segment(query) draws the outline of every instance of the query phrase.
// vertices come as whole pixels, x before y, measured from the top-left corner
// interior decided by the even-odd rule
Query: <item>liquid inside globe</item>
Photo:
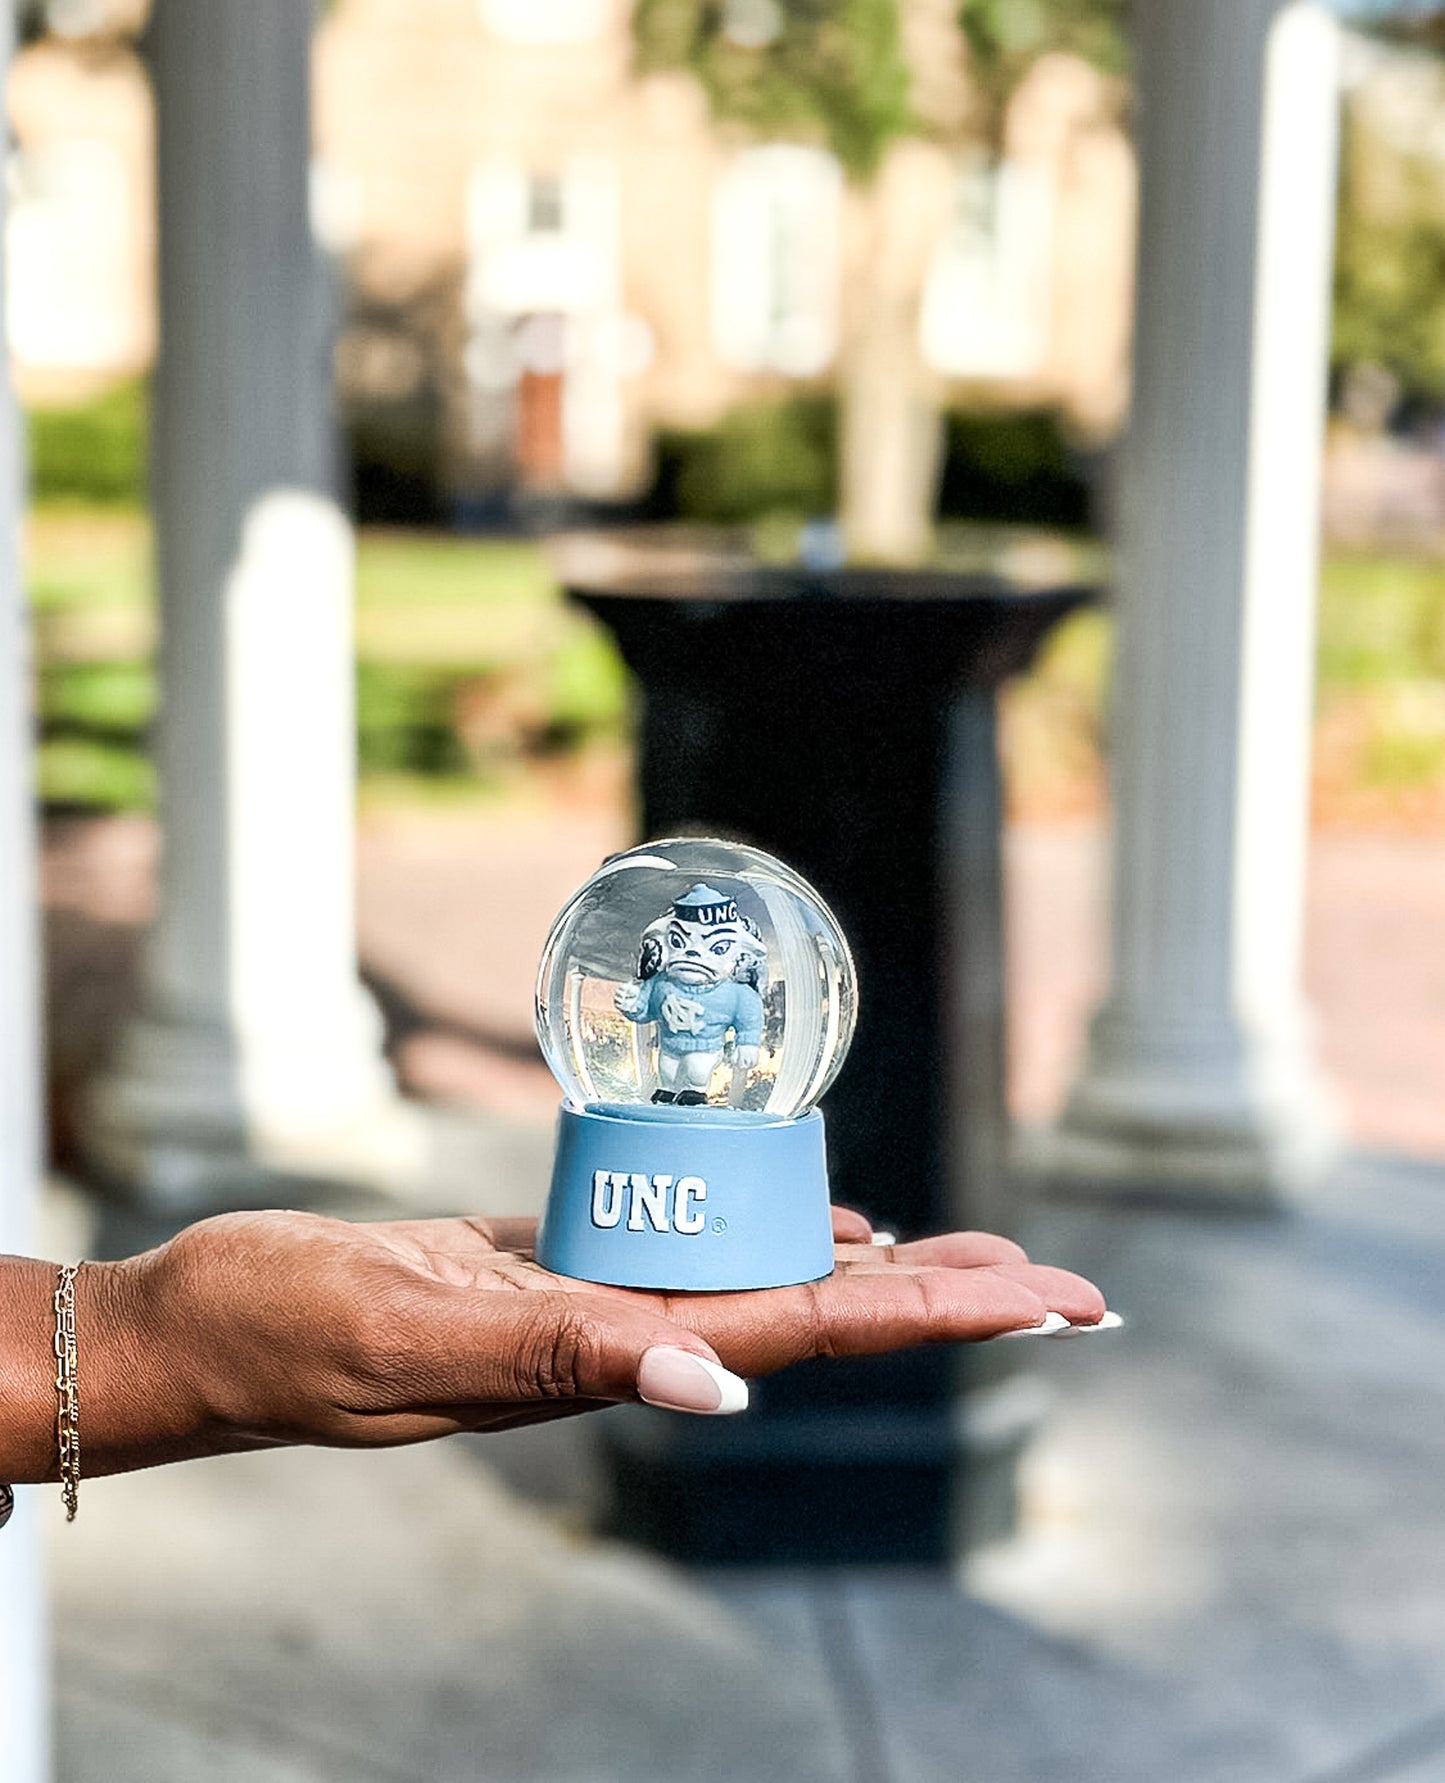
[[[833,1080],[851,1041],[856,1011],[856,978],[847,940],[821,896],[785,863],[749,845],[710,838],[676,838],[649,843],[606,860],[560,912],[546,944],[537,981],[536,1020],[540,1045],[572,1108],[622,1110],[630,1106],[731,1109],[779,1119],[809,1112]]]

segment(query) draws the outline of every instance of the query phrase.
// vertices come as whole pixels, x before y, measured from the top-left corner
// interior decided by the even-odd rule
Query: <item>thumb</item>
[[[526,1398],[613,1400],[636,1399],[671,1410],[706,1415],[734,1414],[747,1408],[749,1392],[747,1382],[723,1366],[712,1349],[697,1335],[650,1309],[586,1295],[542,1293],[516,1297],[510,1308],[522,1314],[523,1329],[514,1332],[513,1364]]]
[[[726,1415],[746,1410],[750,1392],[746,1380],[724,1368],[720,1362],[691,1350],[658,1343],[648,1348],[640,1358],[637,1376],[637,1394],[644,1402],[672,1410],[707,1415]]]

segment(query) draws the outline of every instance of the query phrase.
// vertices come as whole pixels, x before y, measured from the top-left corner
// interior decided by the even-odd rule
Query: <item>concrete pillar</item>
[[[7,374],[0,368],[0,1254],[33,1254],[41,1153],[37,903],[34,858],[30,683],[25,602],[20,575],[17,526],[22,479],[16,409]],[[9,1783],[43,1783],[50,1775],[49,1676],[37,1491],[21,1487],[11,1522],[0,1534],[0,1775]],[[13,8],[0,8],[0,76],[8,67],[12,44]],[[0,272],[3,276],[4,198],[0,191]],[[35,1332],[36,1345],[49,1347],[49,1331]]]
[[[1051,1149],[1051,1171],[1074,1182],[1199,1189],[1226,1199],[1268,1203],[1308,1185],[1331,1157],[1332,1127],[1315,1074],[1300,981],[1317,554],[1319,452],[1324,411],[1337,114],[1337,28],[1322,8],[1299,0],[1138,0],[1136,8],[1141,201],[1133,410],[1120,472],[1117,664],[1113,696],[1114,870],[1112,987],[1092,1029],[1089,1055]]]
[[[157,747],[164,843],[158,914],[151,939],[143,1010],[95,1097],[89,1138],[96,1166],[155,1204],[186,1211],[274,1195],[277,1176],[387,1175],[413,1158],[418,1128],[395,1099],[379,1052],[379,1019],[356,979],[353,904],[354,737],[351,626],[352,536],[335,494],[326,285],[308,221],[310,0],[158,0],[149,31],[158,133],[160,355],[154,390],[152,474],[162,626]]]

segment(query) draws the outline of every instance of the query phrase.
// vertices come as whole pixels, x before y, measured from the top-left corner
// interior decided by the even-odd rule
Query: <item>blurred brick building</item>
[[[313,212],[318,237],[340,267],[339,389],[355,423],[418,455],[455,495],[517,485],[611,500],[643,483],[654,428],[707,426],[741,399],[831,386],[874,323],[875,260],[885,243],[888,288],[908,326],[909,373],[932,399],[1056,407],[1083,432],[1107,434],[1125,403],[1134,178],[1117,85],[1071,57],[1044,57],[1024,80],[1006,113],[1001,160],[970,141],[967,72],[951,11],[930,0],[903,0],[904,40],[931,138],[896,142],[867,190],[849,186],[831,155],[804,144],[748,141],[716,125],[690,76],[634,74],[627,0],[339,0],[323,13],[316,42]],[[13,74],[11,346],[25,395],[51,399],[144,369],[154,349],[150,108],[137,40],[137,0],[69,0],[49,7],[50,30],[21,50]]]

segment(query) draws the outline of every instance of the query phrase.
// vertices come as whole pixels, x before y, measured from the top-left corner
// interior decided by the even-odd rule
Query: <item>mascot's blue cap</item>
[[[739,912],[734,899],[703,884],[697,884],[673,903],[673,914],[680,919],[692,923],[712,924],[739,921]]]

